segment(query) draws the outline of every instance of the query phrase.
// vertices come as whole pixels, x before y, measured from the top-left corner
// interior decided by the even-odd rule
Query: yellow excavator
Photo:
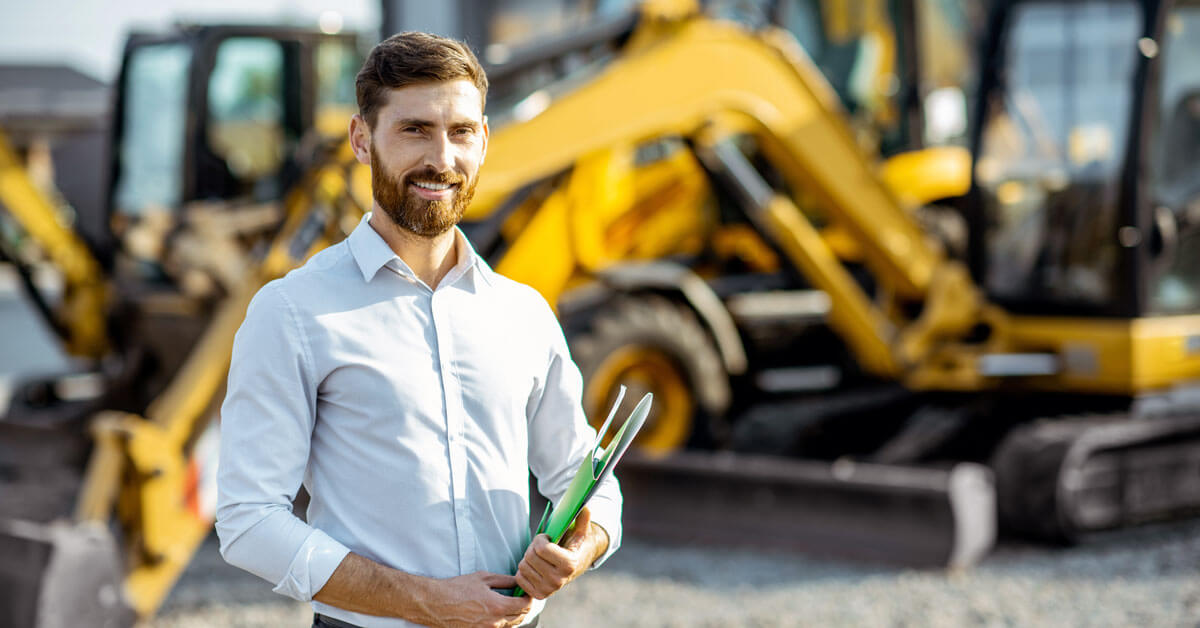
[[[767,25],[756,31],[701,15],[686,2],[647,3],[639,15],[579,49],[612,51],[514,102],[514,121],[497,130],[465,230],[497,270],[534,286],[556,304],[588,380],[587,405],[602,406],[619,382],[652,389],[663,400],[643,443],[671,473],[687,466],[685,446],[732,451],[718,467],[756,467],[761,453],[834,460],[825,491],[854,486],[855,463],[901,475],[914,465],[979,460],[992,463],[1001,516],[1018,529],[1060,537],[1192,509],[1200,502],[1194,483],[1198,421],[1187,385],[1200,376],[1200,308],[1195,301],[1196,190],[1187,188],[1191,144],[1173,139],[1195,132],[1194,81],[1186,61],[1200,30],[1192,3],[1081,3],[1034,0],[997,4],[989,17],[963,215],[968,230],[965,262],[949,257],[886,184],[847,121],[837,94],[789,34]],[[344,108],[352,99],[320,103],[294,97],[327,68],[330,82],[319,93],[341,95],[355,65],[352,42],[309,33],[226,29],[139,40],[128,49],[119,89],[113,221],[129,252],[121,272],[138,280],[111,288],[131,307],[108,339],[115,346],[134,338],[108,396],[80,404],[17,395],[3,425],[7,500],[0,521],[1,579],[13,594],[0,608],[0,618],[16,625],[120,625],[156,610],[211,525],[214,429],[234,332],[254,291],[352,230],[370,200],[369,177],[343,146],[329,147],[316,130],[322,104]],[[813,391],[787,416],[742,411],[749,398],[803,388]],[[199,121],[169,143],[157,126],[188,116],[188,74],[202,76]],[[279,118],[252,138],[243,122]],[[1045,80],[1046,58],[1056,60],[1054,81]]]
[[[980,59],[969,191],[961,206],[968,239],[965,260],[955,260],[912,218],[857,148],[835,98],[791,39],[767,28],[752,40],[730,25],[700,20],[661,21],[634,34],[628,55],[527,122],[494,135],[488,169],[469,216],[468,232],[500,272],[531,284],[557,303],[587,383],[586,404],[593,413],[609,402],[619,384],[652,390],[661,401],[645,430],[644,447],[661,455],[696,445],[744,452],[893,465],[987,463],[994,474],[999,517],[1011,530],[1066,541],[1095,530],[1197,510],[1200,505],[1197,381],[1200,377],[1200,285],[1195,272],[1197,191],[1188,181],[1195,162],[1197,77],[1186,60],[1200,39],[1194,2],[1091,3],[1034,1],[994,3]],[[739,401],[790,386],[808,390],[784,413],[735,412]],[[706,67],[703,81],[683,68]],[[621,98],[636,84],[638,98]]]

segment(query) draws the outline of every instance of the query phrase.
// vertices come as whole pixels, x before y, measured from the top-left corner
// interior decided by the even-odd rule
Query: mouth
[[[409,182],[409,187],[413,189],[417,196],[429,200],[444,200],[452,197],[459,187],[459,183],[438,183],[426,181],[413,180]]]

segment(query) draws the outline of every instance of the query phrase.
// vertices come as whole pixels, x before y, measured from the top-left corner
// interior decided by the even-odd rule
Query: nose
[[[452,170],[454,166],[454,147],[448,135],[444,133],[440,133],[435,135],[433,140],[430,143],[429,149],[426,153],[425,164],[438,172],[446,172]]]

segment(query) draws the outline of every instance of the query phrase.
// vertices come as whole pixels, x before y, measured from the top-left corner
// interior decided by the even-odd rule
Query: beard
[[[460,221],[472,199],[475,191],[477,180],[467,181],[466,177],[453,172],[438,172],[431,167],[402,176],[390,176],[383,167],[372,144],[370,148],[372,184],[374,200],[396,225],[419,236],[430,237],[441,235],[453,227]],[[422,198],[408,188],[413,179],[431,183],[457,185],[457,190],[450,200],[430,200]]]

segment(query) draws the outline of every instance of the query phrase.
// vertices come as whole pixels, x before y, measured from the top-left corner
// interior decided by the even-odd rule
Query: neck
[[[415,234],[397,225],[376,204],[369,222],[370,226],[378,233],[400,259],[431,289],[435,289],[448,272],[454,267],[457,261],[454,230],[450,230],[434,237],[426,237]]]

